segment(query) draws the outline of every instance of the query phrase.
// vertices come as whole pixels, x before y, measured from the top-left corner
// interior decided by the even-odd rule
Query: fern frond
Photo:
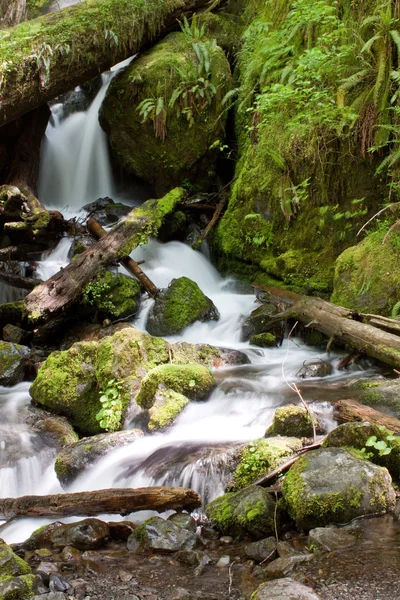
[[[381,39],[381,35],[380,34],[376,34],[367,41],[362,48],[360,52],[362,54],[368,52],[370,52],[373,45],[380,39]]]

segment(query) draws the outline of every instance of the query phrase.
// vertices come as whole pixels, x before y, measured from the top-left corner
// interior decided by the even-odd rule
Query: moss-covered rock
[[[240,459],[233,476],[233,484],[236,490],[242,488],[254,482],[262,476],[277,467],[296,451],[302,449],[302,444],[301,440],[293,437],[282,437],[278,436],[276,437],[267,439],[263,438],[249,443],[241,452]]]
[[[199,38],[180,32],[171,34],[117,75],[111,83],[100,112],[100,123],[107,133],[114,153],[119,163],[129,172],[152,184],[158,193],[163,193],[187,180],[192,182],[202,178],[205,183],[214,169],[216,156],[208,150],[212,144],[222,138],[226,114],[219,118],[222,110],[221,103],[224,94],[230,89],[231,81],[230,67],[222,49],[204,35]],[[147,101],[147,109],[142,104]]]
[[[2,581],[0,579],[0,600],[28,600],[34,596],[37,585],[37,578],[32,574],[28,574],[26,575],[22,575]]]
[[[255,539],[261,539],[269,535],[274,534],[279,525],[275,520],[279,517],[279,513],[276,509],[275,503],[271,496],[262,488],[258,486],[252,486],[234,493],[229,493],[217,498],[208,504],[206,508],[206,514],[216,528],[224,535],[230,535],[236,538],[243,538],[249,536]]]
[[[85,305],[93,308],[98,318],[101,319],[107,318],[116,319],[124,318],[136,314],[139,308],[140,295],[141,291],[139,282],[133,278],[123,274],[104,271],[86,285],[83,291],[83,301]]]
[[[141,430],[133,430],[101,434],[79,440],[65,448],[57,455],[54,467],[57,477],[61,484],[64,488],[73,482],[73,480],[84,472],[86,468],[92,465],[100,458],[116,448],[120,448],[133,443],[139,437],[143,435]]]
[[[290,469],[285,478],[282,491],[290,514],[300,529],[308,529],[325,526],[331,523],[346,523],[357,517],[394,510],[395,494],[391,484],[391,478],[387,469],[375,465],[364,459],[360,453],[339,448],[326,448],[310,452],[300,458]]]
[[[263,333],[270,332],[270,330],[276,328],[276,324],[273,319],[274,315],[279,311],[273,304],[264,304],[251,312],[251,313],[244,322],[242,326],[242,335],[245,340]],[[276,333],[282,329],[282,327],[278,326]]]
[[[197,364],[175,365],[177,364],[165,364],[152,369],[143,379],[141,383],[141,387],[136,399],[137,404],[143,408],[149,408],[153,405],[156,393],[160,386],[163,386],[188,397],[197,400],[203,400],[209,395],[216,384],[215,380],[209,369],[203,365]]]
[[[265,436],[282,436],[305,437],[311,437],[313,434],[313,428],[310,416],[307,410],[302,407],[294,405],[287,405],[276,409],[272,425],[267,430]],[[314,423],[317,428],[318,424],[316,417],[314,417]]]
[[[152,406],[149,410],[149,416],[148,429],[151,431],[158,431],[171,425],[190,401],[188,397],[171,389],[166,388],[157,390],[154,397],[154,402]]]
[[[374,463],[387,468],[392,477],[396,482],[400,482],[400,436],[395,436],[396,439],[391,439],[392,432],[383,427],[374,424],[353,422],[355,423],[344,423],[329,433],[323,443],[323,447],[351,447],[362,451],[367,454],[368,460]],[[374,435],[377,442],[384,442],[386,448],[390,449],[390,453],[381,455],[378,449],[373,446],[365,446],[367,440]]]
[[[249,340],[250,344],[253,345],[264,348],[271,347],[275,347],[278,345],[279,341],[276,336],[272,333],[266,332],[251,336]]]
[[[365,404],[377,407],[378,411],[382,407],[386,407],[398,418],[400,418],[400,382],[397,380],[375,379],[377,380],[363,380],[357,381],[351,386],[361,391],[360,392],[360,401]]]
[[[0,385],[6,386],[10,386],[14,385],[22,380],[24,376],[26,358],[29,354],[29,350],[27,347],[12,343],[3,341],[0,341]]]
[[[11,548],[2,540],[0,540],[0,581],[23,575],[31,574],[31,569],[27,563],[13,552]]]
[[[368,313],[381,314],[390,316],[394,308],[400,300],[400,274],[398,268],[400,256],[400,233],[393,231],[383,244],[386,231],[382,229],[369,235],[360,243],[345,250],[338,258],[336,262],[332,302]]]
[[[157,297],[149,312],[146,324],[146,329],[150,334],[158,336],[167,336],[176,334],[182,331],[184,328],[198,320],[203,321],[216,320],[219,318],[219,314],[213,302],[204,294],[196,283],[186,277],[182,277],[177,279],[173,279],[167,289],[162,291]]]
[[[95,341],[84,341],[73,344],[68,350],[52,353],[43,364],[30,390],[33,399],[51,411],[66,416],[77,429],[86,434],[95,434],[104,431],[96,417],[102,407],[100,400],[101,390],[106,390],[112,380],[118,382],[118,393],[121,406],[122,417],[129,406],[134,403],[143,379],[149,371],[160,365],[166,365],[172,358],[175,365],[197,362],[209,368],[218,360],[223,364],[219,350],[208,345],[173,344],[169,345],[165,340],[151,336],[132,327],[125,327],[108,336]],[[203,382],[205,376],[210,382],[212,377],[206,368],[207,375],[203,374],[198,381]],[[190,387],[190,378],[186,384]]]

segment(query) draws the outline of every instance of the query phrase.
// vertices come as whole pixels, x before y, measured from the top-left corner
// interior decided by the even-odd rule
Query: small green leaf
[[[377,440],[377,437],[375,436],[370,436],[365,443],[365,446],[368,447],[374,446]]]

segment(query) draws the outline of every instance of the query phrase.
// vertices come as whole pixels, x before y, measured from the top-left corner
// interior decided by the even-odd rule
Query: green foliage
[[[400,441],[400,436],[395,436],[392,432],[388,432],[388,430],[383,426],[379,426],[378,429],[382,431],[383,434],[382,439],[378,439],[376,435],[372,435],[366,440],[365,445],[360,451],[365,455],[366,458],[370,458],[374,457],[374,452],[368,452],[367,448],[373,448],[379,452],[379,456],[386,456],[390,454],[392,450]]]
[[[368,211],[363,205],[365,198],[361,198],[352,200],[352,205],[356,208],[353,210],[340,210],[339,204],[331,205],[324,205],[319,208],[320,217],[318,226],[320,231],[323,232],[328,227],[334,228],[335,223],[340,222],[341,225],[339,235],[340,241],[346,241],[354,232],[354,223],[357,224],[359,218],[366,215]]]
[[[99,421],[100,426],[107,431],[115,431],[120,428],[123,408],[123,404],[121,396],[123,389],[122,383],[121,383],[114,379],[112,379],[107,382],[106,388],[102,391],[100,391],[100,400],[102,407],[100,411],[96,414],[96,420]]]
[[[115,310],[115,306],[113,302],[109,300],[105,299],[105,297],[111,289],[109,281],[100,278],[96,278],[88,283],[85,287],[83,293],[83,301],[88,304],[96,306],[101,305],[103,309],[111,311],[111,312]]]

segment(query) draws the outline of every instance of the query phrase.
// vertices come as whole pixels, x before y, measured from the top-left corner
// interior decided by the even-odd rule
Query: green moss
[[[275,335],[267,332],[268,333],[262,333],[254,335],[250,337],[250,344],[261,347],[277,347],[277,339]]]
[[[31,569],[28,564],[14,553],[10,547],[1,540],[0,543],[0,582],[15,577],[22,575],[31,574]]]
[[[223,130],[226,114],[221,114],[221,101],[225,93],[230,89],[231,81],[230,67],[222,49],[207,38],[201,40],[209,58],[210,82],[217,92],[210,103],[204,99],[194,104],[194,94],[187,110],[180,114],[169,105],[173,93],[193,79],[192,86],[201,85],[193,73],[199,62],[192,44],[199,41],[181,32],[171,34],[147,52],[143,54],[126,69],[118,74],[111,83],[100,112],[100,123],[107,132],[117,161],[128,171],[151,183],[158,193],[163,193],[187,180],[191,182],[201,179],[206,186],[209,174],[214,168],[216,154],[207,151],[215,141],[223,138]],[[158,116],[144,120],[139,110],[140,102],[151,98],[156,104],[163,103]],[[190,110],[194,120],[189,123],[186,117]]]
[[[311,419],[308,413],[304,408],[294,405],[287,405],[275,410],[273,422],[266,432],[266,436],[277,435],[283,436],[308,437],[313,436],[313,429]]]
[[[7,373],[12,367],[20,362],[23,356],[23,347],[17,344],[12,343],[8,342],[0,341],[0,377],[4,377]]]
[[[180,393],[174,391],[170,389],[159,391],[155,402],[149,411],[150,417],[148,427],[150,431],[157,431],[171,425],[184,408],[189,403],[189,398]]]
[[[398,245],[400,241],[400,235],[394,231],[383,245],[385,230],[380,230],[369,235],[360,243],[345,250],[338,258],[336,262],[334,288],[332,296],[332,301],[343,306],[369,313],[390,315],[392,310],[399,300],[400,296],[400,275],[398,271],[398,264],[400,256]]]
[[[100,319],[106,317],[117,319],[133,315],[137,312],[138,308],[141,288],[139,282],[131,277],[125,275],[112,273],[108,271],[104,271],[86,285],[83,291],[83,300],[84,304],[93,306],[97,312]]]
[[[233,484],[235,489],[241,489],[253,483],[263,475],[279,466],[284,461],[283,459],[291,455],[297,450],[301,449],[302,445],[301,441],[295,438],[281,437],[267,439],[263,438],[250,443],[241,453],[239,463],[233,475]]]
[[[207,397],[215,386],[215,380],[208,368],[199,364],[191,364],[181,365],[169,364],[159,366],[150,371],[142,381],[140,391],[136,398],[137,404],[143,408],[151,408],[158,387],[163,384],[168,388],[182,395],[195,399],[203,399]]]

